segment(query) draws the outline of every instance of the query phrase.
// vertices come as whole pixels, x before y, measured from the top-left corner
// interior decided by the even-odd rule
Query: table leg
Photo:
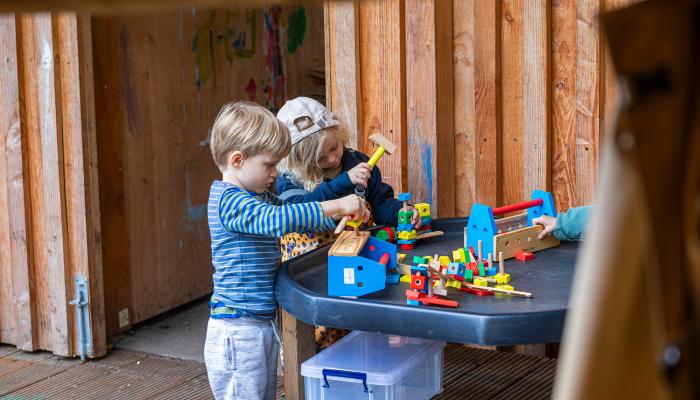
[[[297,319],[282,309],[282,333],[284,365],[285,393],[286,400],[304,400],[304,387],[303,378],[300,372],[301,364],[315,354],[315,335],[314,326],[305,323]]]

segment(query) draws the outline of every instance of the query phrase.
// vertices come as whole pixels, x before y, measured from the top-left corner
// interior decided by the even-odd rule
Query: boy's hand
[[[367,163],[360,163],[351,169],[347,172],[350,179],[353,184],[356,185],[360,184],[364,187],[368,187],[368,181],[371,176],[371,166]]]
[[[404,211],[413,211],[413,214],[411,222],[414,225],[415,229],[420,229],[422,226],[422,220],[417,210],[412,206],[407,206]]]
[[[537,217],[532,220],[533,224],[541,224],[544,228],[539,234],[537,238],[542,239],[551,234],[551,233],[556,227],[556,218],[551,216],[543,215],[544,216]]]
[[[340,199],[338,199],[340,208],[339,213],[343,215],[347,215],[351,216],[356,220],[361,220],[366,221],[368,217],[368,213],[367,208],[365,204],[365,200],[355,194],[351,194]]]

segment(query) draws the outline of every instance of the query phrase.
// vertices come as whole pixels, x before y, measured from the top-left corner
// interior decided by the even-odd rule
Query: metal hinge
[[[89,316],[89,310],[87,306],[89,302],[88,289],[88,283],[86,278],[76,275],[74,279],[75,289],[75,298],[68,303],[76,307],[76,317],[78,340],[78,350],[81,360],[84,360],[88,354],[92,354],[92,347],[91,328]]]

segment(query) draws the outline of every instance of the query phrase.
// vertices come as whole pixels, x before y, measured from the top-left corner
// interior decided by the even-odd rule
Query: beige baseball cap
[[[317,101],[311,98],[305,97],[297,97],[297,98],[287,101],[277,114],[277,118],[281,121],[286,124],[291,134],[292,146],[306,137],[327,127],[339,125],[340,123],[327,108]]]

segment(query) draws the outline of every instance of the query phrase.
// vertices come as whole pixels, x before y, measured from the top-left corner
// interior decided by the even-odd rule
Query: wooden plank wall
[[[99,242],[92,241],[93,250],[88,249],[88,235],[100,237],[99,220],[88,217],[90,211],[97,212],[94,195],[98,182],[90,170],[90,160],[94,158],[94,148],[83,145],[94,141],[94,130],[89,129],[90,105],[93,101],[87,83],[81,81],[81,75],[89,73],[91,60],[82,47],[85,18],[69,13],[36,13],[0,16],[0,31],[4,40],[0,73],[0,205],[0,279],[3,283],[0,295],[0,342],[9,343],[26,350],[49,350],[57,354],[71,356],[78,352],[74,307],[67,302],[74,298],[74,277],[78,275],[89,278],[90,291],[89,306],[93,339],[91,356],[102,356],[106,350],[103,314],[102,279],[100,265]]]
[[[528,199],[535,188],[553,191],[558,210],[595,202],[595,196],[603,128],[614,115],[616,83],[596,17],[601,11],[629,4],[631,0],[486,0],[344,1],[326,0],[328,102],[331,108],[358,126],[355,143],[360,150],[372,152],[366,137],[375,132],[388,133],[400,146],[399,154],[382,159],[379,164],[396,190],[413,192],[415,201],[430,201],[438,216],[467,215],[474,201],[496,206]],[[353,44],[334,38],[355,38],[355,51],[347,48]]]
[[[211,159],[208,134],[215,116],[222,105],[231,100],[253,100],[273,110],[282,106],[287,98],[303,95],[325,100],[323,6],[321,1],[285,2],[284,7],[255,7],[235,6],[227,10],[184,7],[168,12],[124,16],[94,17],[92,23],[93,52],[95,61],[95,104],[97,120],[103,251],[105,283],[106,332],[113,334],[134,324],[209,294],[212,287],[209,234],[205,214],[209,187],[213,179],[220,179],[220,174]]]

